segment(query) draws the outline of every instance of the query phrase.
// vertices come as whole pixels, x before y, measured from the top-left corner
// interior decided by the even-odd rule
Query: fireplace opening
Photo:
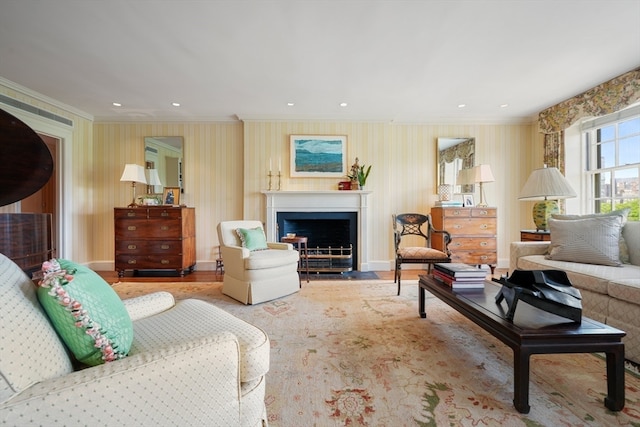
[[[309,269],[314,272],[339,272],[357,270],[357,212],[277,212],[277,231],[279,238],[289,233],[307,237],[310,256]]]

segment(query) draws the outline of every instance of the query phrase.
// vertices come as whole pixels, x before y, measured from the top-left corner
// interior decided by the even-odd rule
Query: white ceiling
[[[92,115],[98,121],[285,119],[377,120],[403,122],[505,122],[531,119],[541,110],[640,66],[640,0],[456,0],[390,1],[176,0],[85,1],[80,0],[0,0],[0,77]],[[119,109],[111,105],[114,100],[123,104]],[[170,105],[174,101],[182,104],[177,108]]]

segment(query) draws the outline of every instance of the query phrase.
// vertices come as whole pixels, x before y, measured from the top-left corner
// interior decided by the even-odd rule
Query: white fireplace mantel
[[[358,271],[369,271],[369,244],[368,239],[369,233],[369,215],[368,197],[372,191],[344,190],[328,190],[326,191],[263,191],[266,197],[266,232],[268,241],[279,241],[277,234],[277,212],[356,212],[358,221]]]

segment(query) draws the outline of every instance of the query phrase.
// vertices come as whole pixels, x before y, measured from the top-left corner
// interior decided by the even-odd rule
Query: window
[[[583,135],[586,146],[587,201],[593,212],[598,213],[604,213],[619,209],[630,208],[629,220],[639,221],[640,179],[640,107],[634,107],[620,112],[583,123]]]

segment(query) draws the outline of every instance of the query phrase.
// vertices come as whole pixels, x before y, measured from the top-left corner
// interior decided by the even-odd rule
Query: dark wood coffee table
[[[529,377],[530,355],[535,354],[578,353],[602,352],[606,354],[607,396],[604,400],[605,406],[612,411],[621,411],[625,404],[624,375],[624,346],[622,339],[626,333],[583,316],[581,325],[543,311],[522,302],[518,303],[513,322],[506,321],[507,306],[505,302],[498,306],[495,301],[495,296],[500,289],[499,285],[486,280],[484,290],[456,291],[425,274],[419,278],[419,313],[422,318],[426,318],[425,305],[425,290],[446,303],[511,348],[514,354],[514,406],[520,413],[527,413],[531,410],[528,402],[529,392]]]

